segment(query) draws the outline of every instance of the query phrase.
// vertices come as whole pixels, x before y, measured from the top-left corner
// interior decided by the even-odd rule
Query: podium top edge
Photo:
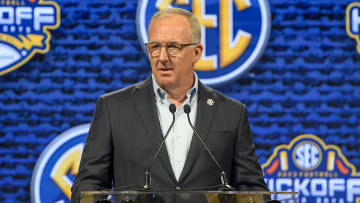
[[[193,194],[205,194],[203,193],[212,194],[255,194],[270,195],[274,194],[291,195],[297,195],[300,193],[298,192],[279,192],[259,191],[215,191],[217,190],[209,191],[204,191],[184,190],[158,190],[142,191],[130,190],[126,191],[108,190],[100,190],[98,191],[82,191],[81,194],[84,195],[97,195],[101,194],[106,195],[116,195],[135,194],[133,195],[142,194],[151,194],[156,193],[154,194],[168,193],[172,193]]]

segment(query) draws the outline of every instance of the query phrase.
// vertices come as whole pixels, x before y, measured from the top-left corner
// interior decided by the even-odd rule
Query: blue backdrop
[[[94,111],[97,98],[102,94],[122,88],[143,80],[151,73],[150,64],[138,41],[135,21],[137,0],[102,0],[86,1],[62,0],[57,2],[61,10],[61,26],[56,30],[52,31],[51,48],[47,55],[37,54],[22,67],[0,77],[0,202],[29,202],[31,176],[36,162],[44,148],[58,135],[71,127],[90,122]],[[269,43],[259,62],[243,77],[227,85],[215,88],[227,95],[246,104],[249,112],[249,117],[260,163],[265,163],[277,145],[288,143],[296,136],[307,133],[317,135],[327,143],[339,146],[350,162],[360,170],[360,55],[356,51],[356,42],[345,33],[345,9],[351,1],[342,0],[334,1],[306,1],[270,0],[272,27]]]

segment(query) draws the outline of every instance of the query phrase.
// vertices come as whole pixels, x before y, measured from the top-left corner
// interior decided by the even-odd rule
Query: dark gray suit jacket
[[[79,171],[72,188],[72,202],[79,202],[80,191],[93,190],[98,190],[106,188],[117,188],[133,184],[144,185],[145,177],[145,172],[153,156],[163,137],[157,113],[151,76],[144,81],[129,87],[99,97],[96,108],[82,156]],[[238,190],[267,190],[263,177],[263,173],[258,163],[248,121],[247,111],[245,105],[227,97],[199,82],[197,112],[195,128],[205,141],[222,167],[229,176],[230,184]],[[202,146],[197,136],[193,135],[187,159],[178,182],[172,170],[166,147],[164,144],[151,170],[152,178],[152,186],[157,189],[173,189],[177,187],[184,189],[212,186],[220,184],[220,171],[209,155]],[[213,99],[214,105],[208,105],[207,99]]]

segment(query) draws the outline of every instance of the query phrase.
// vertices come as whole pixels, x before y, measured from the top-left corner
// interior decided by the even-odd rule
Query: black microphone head
[[[191,109],[190,105],[189,104],[185,104],[184,107],[184,111],[186,114],[190,113]]]
[[[170,104],[169,106],[169,110],[171,113],[175,113],[176,111],[176,106],[174,104]]]

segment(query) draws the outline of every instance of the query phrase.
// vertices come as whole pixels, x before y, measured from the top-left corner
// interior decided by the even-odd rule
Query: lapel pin
[[[214,103],[213,99],[209,99],[211,98],[207,99],[207,103],[209,106],[213,106],[214,104]]]

